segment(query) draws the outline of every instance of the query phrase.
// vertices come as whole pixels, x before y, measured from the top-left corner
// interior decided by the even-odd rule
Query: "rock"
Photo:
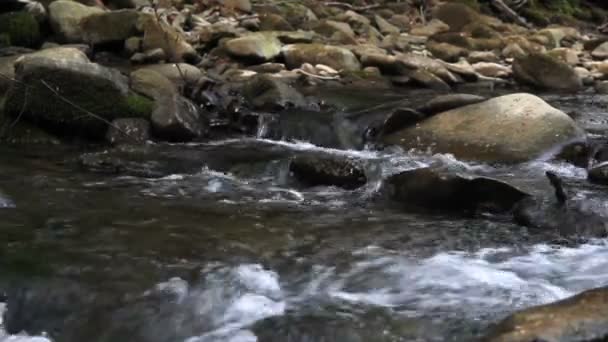
[[[303,31],[300,30],[296,31],[277,31],[273,32],[273,33],[281,43],[286,44],[296,44],[301,43],[308,44],[313,42],[317,37],[315,33],[310,31]]]
[[[183,35],[174,28],[161,21],[159,21],[151,14],[140,14],[138,24],[138,29],[144,32],[144,36],[142,44],[143,51],[160,48],[164,50],[170,61],[175,62],[187,61],[188,62],[196,62],[199,58],[196,51],[185,39]]]
[[[281,80],[269,75],[259,74],[251,78],[243,87],[243,95],[245,99],[253,108],[269,110],[279,110],[291,107],[305,107],[306,102],[303,96],[295,89]]]
[[[600,341],[608,336],[608,289],[603,287],[585,291],[575,296],[555,302],[526,309],[513,314],[496,324],[482,341],[487,342],[513,342],[554,341],[569,342],[582,341]]]
[[[343,70],[348,71],[355,71],[360,70],[361,66],[355,55],[349,50],[344,48],[333,46],[318,44],[294,44],[283,47],[282,54],[285,59],[286,64],[288,68],[292,69],[300,67],[304,63],[309,63],[314,65],[319,64],[323,64],[331,67],[339,71]]]
[[[432,19],[429,23],[423,26],[415,27],[411,29],[410,34],[416,36],[422,36],[429,37],[439,33],[446,32],[450,29],[449,25],[438,19]]]
[[[0,14],[0,35],[4,34],[7,40],[6,46],[11,46],[31,47],[33,48],[38,47],[41,41],[41,35],[39,22],[36,19],[32,14],[25,12],[10,12]]]
[[[14,64],[16,60],[21,56],[19,55],[13,55],[15,56],[0,57],[0,74],[6,77],[0,77],[0,99],[4,98],[4,95],[8,90],[13,82],[11,80],[15,77]]]
[[[448,62],[454,62],[458,61],[460,57],[466,57],[468,54],[468,50],[463,48],[459,47],[446,43],[440,43],[429,41],[427,44],[427,48],[433,55],[433,56]]]
[[[526,52],[522,49],[520,45],[516,43],[511,43],[506,46],[502,51],[502,56],[505,58],[511,58],[524,57],[526,56]]]
[[[527,161],[536,158],[569,142],[586,140],[585,134],[568,115],[552,107],[536,96],[520,93],[498,97],[479,103],[458,108],[438,114],[421,122],[417,125],[384,137],[385,143],[403,146],[405,149],[418,148],[425,150],[430,148],[439,153],[451,153],[459,158],[491,162],[512,163]]]
[[[50,48],[37,51],[33,53],[24,55],[18,62],[21,63],[27,62],[28,59],[32,58],[40,58],[63,59],[75,62],[88,63],[90,61],[86,54],[81,50],[77,48],[73,47],[69,47],[59,46],[61,47]]]
[[[151,117],[152,129],[154,136],[168,141],[177,142],[186,142],[202,136],[205,132],[207,124],[206,118],[202,117],[198,107],[194,103],[178,94],[168,94],[156,100],[156,107],[152,113]]]
[[[486,77],[503,78],[509,77],[513,73],[510,67],[495,63],[479,62],[472,65],[473,69],[478,73]]]
[[[437,76],[442,80],[448,83],[456,83],[459,81],[457,77],[447,69],[446,65],[440,61],[418,54],[410,53],[405,54],[401,54],[397,55],[398,62],[403,64],[408,67],[416,70],[422,72],[427,72]]]
[[[305,154],[294,157],[291,161],[289,168],[291,174],[300,182],[308,186],[317,186],[321,185],[328,186],[334,186],[350,190],[356,189],[366,184],[367,178],[361,165],[356,160],[343,156],[327,154]]]
[[[124,49],[128,56],[130,56],[138,52],[142,52],[142,45],[143,39],[139,37],[131,37],[125,40]]]
[[[52,2],[49,6],[49,22],[54,32],[61,41],[67,43],[78,43],[85,42],[84,33],[81,28],[80,23],[83,19],[91,15],[104,13],[104,11],[98,7],[85,6],[77,2],[65,0],[58,0]]]
[[[504,182],[490,178],[448,172],[443,170],[427,167],[400,172],[387,178],[383,183],[382,191],[392,200],[404,205],[409,208],[416,208],[437,211],[462,211],[475,213],[479,211],[502,212],[507,212],[528,195],[522,191]]]
[[[61,143],[58,138],[29,123],[24,120],[18,120],[15,118],[9,118],[4,115],[3,102],[5,101],[0,97],[0,143],[16,145],[30,145],[34,144],[41,145],[58,145]],[[0,208],[2,208],[2,199],[0,195]]]
[[[284,64],[280,63],[265,63],[263,64],[250,66],[248,69],[254,71],[258,73],[269,73],[271,74],[280,72],[286,70],[286,68]]]
[[[366,17],[352,10],[348,10],[342,14],[337,16],[337,20],[346,22],[353,28],[358,32],[364,32],[367,27],[371,25],[371,21]]]
[[[500,59],[494,52],[490,51],[472,51],[474,52],[470,52],[467,58],[467,61],[471,63],[483,62],[487,62],[494,63],[498,62]]]
[[[608,162],[603,162],[601,163],[596,165],[591,168],[588,173],[588,179],[593,183],[608,185]]]
[[[392,24],[382,17],[378,15],[374,15],[374,20],[378,28],[382,34],[386,35],[394,33],[400,33],[400,29],[396,26]]]
[[[248,13],[252,11],[252,6],[250,0],[224,0],[224,7],[225,7],[230,10],[236,10]]]
[[[548,55],[568,64],[568,65],[575,66],[579,64],[580,62],[578,54],[575,50],[568,48],[556,48],[547,52],[547,56]]]
[[[122,119],[116,119],[112,121],[106,134],[106,141],[112,145],[126,145],[143,144],[150,139],[150,123],[148,120],[139,118],[126,118]]]
[[[603,94],[608,95],[608,81],[599,81],[594,84],[594,88],[597,93],[599,94]]]
[[[260,16],[260,31],[290,31],[294,30],[293,26],[286,20],[281,16],[277,14],[271,13],[265,13]]]
[[[417,69],[410,71],[407,75],[407,77],[424,86],[428,88],[440,91],[448,91],[452,89],[446,82],[436,75],[429,71],[424,69]]]
[[[272,34],[258,33],[255,33],[245,36],[229,40],[225,46],[229,54],[235,57],[247,59],[257,62],[266,62],[274,59],[280,54],[282,45],[278,38]]]
[[[480,14],[467,5],[461,3],[451,2],[441,5],[435,12],[434,17],[448,25],[451,31],[460,31],[467,25],[480,20]]]
[[[327,37],[331,37],[334,33],[339,32],[350,38],[354,38],[356,34],[348,23],[344,22],[337,21],[331,20],[322,20],[314,27],[314,31]]]
[[[139,14],[136,10],[124,9],[126,10],[112,11],[89,15],[81,20],[80,24],[84,41],[92,45],[120,42],[127,40],[129,37],[137,35],[137,25]]]
[[[365,133],[367,140],[375,140],[379,137],[392,133],[415,124],[423,120],[426,116],[425,114],[417,110],[405,107],[398,107],[394,109],[379,122],[370,124],[368,129]]]
[[[577,74],[581,79],[583,83],[583,85],[587,86],[589,85],[593,85],[594,81],[592,74],[589,70],[583,67],[575,67],[574,69]]]
[[[525,56],[521,56],[514,59],[513,66],[513,73],[515,78],[520,82],[544,89],[550,89],[568,91],[576,91],[582,89],[582,81],[572,67],[563,62],[544,54],[534,53]]]
[[[135,95],[130,94],[127,79],[115,70],[93,63],[57,57],[25,56],[16,63],[16,78],[20,81],[13,84],[7,94],[6,111],[9,116],[15,117],[20,116],[37,125],[66,136],[76,135],[94,139],[103,137],[107,123],[118,117],[145,117],[150,115],[152,105],[150,101]],[[40,53],[49,53],[46,49]],[[25,90],[23,84],[29,87]]]
[[[164,96],[178,93],[177,86],[170,80],[162,74],[151,69],[139,69],[131,73],[130,77],[132,90],[140,94],[156,100],[160,99]]]
[[[486,97],[476,95],[466,94],[449,94],[445,95],[440,95],[432,99],[417,109],[419,111],[425,114],[426,116],[430,116],[435,114],[465,106],[482,102],[488,99],[484,98]]]
[[[194,66],[188,64],[182,63],[169,63],[167,64],[147,65],[137,69],[139,70],[143,69],[156,71],[166,77],[175,84],[180,87],[187,86],[195,84],[203,75],[200,69]]]
[[[603,60],[608,58],[608,42],[604,42],[594,49],[591,53],[592,57]]]

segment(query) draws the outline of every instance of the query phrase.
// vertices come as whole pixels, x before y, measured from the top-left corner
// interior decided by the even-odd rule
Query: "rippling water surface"
[[[432,165],[500,178],[549,200],[552,192],[543,175],[547,169],[561,174],[579,201],[586,201],[599,212],[608,211],[606,189],[586,183],[586,170],[563,163],[538,161],[515,167],[469,163],[447,156],[398,151],[347,151],[320,147],[306,142],[279,142],[261,139],[237,139],[203,144],[154,146],[153,150],[182,154],[201,165],[196,171],[151,178],[93,173],[79,169],[74,161],[83,151],[49,148],[28,150],[3,148],[0,154],[0,237],[0,311],[6,314],[0,325],[0,342],[93,341],[176,341],[199,342],[222,341],[244,342],[263,341],[464,341],[474,339],[491,323],[518,309],[561,299],[592,287],[608,285],[608,241],[598,240],[567,246],[553,243],[554,235],[513,225],[508,217],[482,216],[477,218],[404,212],[375,198],[382,178],[402,170]],[[311,150],[327,153],[345,154],[364,160],[371,181],[363,189],[347,191],[331,187],[301,188],[290,181],[285,154]],[[252,154],[268,156],[217,168],[196,153],[203,151],[229,155]]]

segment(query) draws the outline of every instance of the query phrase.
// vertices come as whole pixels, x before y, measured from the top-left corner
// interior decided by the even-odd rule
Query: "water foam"
[[[0,303],[0,342],[52,342],[50,339],[44,336],[30,336],[26,334],[9,335],[4,331],[3,326],[3,315],[6,309],[6,305],[4,303]]]

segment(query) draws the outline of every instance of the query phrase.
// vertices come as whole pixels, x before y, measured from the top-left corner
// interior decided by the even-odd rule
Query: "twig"
[[[520,16],[513,10],[501,0],[491,0],[492,5],[504,14],[514,21],[523,26],[527,28],[531,28],[530,24],[526,22],[526,20]]]
[[[383,7],[386,6],[381,4],[376,4],[364,6],[354,6],[350,4],[341,2],[336,2],[332,1],[330,2],[325,2],[324,5],[332,7],[341,7],[355,11],[359,12]]]

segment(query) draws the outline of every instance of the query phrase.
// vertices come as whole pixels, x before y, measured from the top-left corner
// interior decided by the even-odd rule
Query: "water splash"
[[[3,326],[3,315],[6,310],[6,306],[4,303],[0,303],[0,342],[53,342],[45,336],[30,336],[26,334],[9,335],[4,331]]]

